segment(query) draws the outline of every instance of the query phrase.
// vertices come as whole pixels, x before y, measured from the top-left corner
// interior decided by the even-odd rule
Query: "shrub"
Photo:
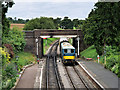
[[[5,72],[6,70],[6,76],[11,79],[14,77],[16,77],[17,71],[15,65],[16,64],[10,63],[6,66]]]
[[[14,56],[14,54],[13,49],[11,44],[5,44],[3,45],[7,48],[11,58],[15,57]]]
[[[14,50],[16,53],[22,51],[23,51],[24,47],[26,43],[24,37],[24,33],[21,31],[16,27],[15,27],[11,30],[10,30],[7,37],[3,37],[3,44],[11,44],[12,45]]]
[[[117,77],[120,77],[120,61],[118,57],[118,52],[116,52],[116,49],[111,46],[106,46],[106,52],[107,50],[106,54],[107,58],[106,65],[106,67],[119,76]]]
[[[9,53],[5,51],[6,50],[1,47],[0,48],[0,54],[2,58],[1,60],[0,58],[1,61],[0,62],[2,62],[2,66],[3,66],[8,63],[11,61],[9,61],[10,57]]]
[[[114,65],[115,65],[116,61],[116,59],[112,57],[111,59],[111,56],[109,60],[107,57],[106,63],[107,61],[106,66],[107,68],[111,70]]]
[[[15,82],[16,82],[17,71],[15,65],[16,64],[10,63],[8,64],[6,64],[5,67],[2,68],[2,88],[5,89],[9,90],[13,87]]]

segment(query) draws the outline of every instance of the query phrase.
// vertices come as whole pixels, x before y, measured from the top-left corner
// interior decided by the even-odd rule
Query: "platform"
[[[92,61],[86,61],[80,60],[78,59],[79,64],[81,64],[87,71],[88,69],[88,71],[101,85],[105,88],[113,89],[117,89],[120,90],[120,78],[117,77],[114,73],[109,70],[104,68],[104,66],[102,66],[102,65]]]

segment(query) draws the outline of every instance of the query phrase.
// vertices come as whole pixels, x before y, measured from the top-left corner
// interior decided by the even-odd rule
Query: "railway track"
[[[79,88],[89,90],[95,89],[102,90],[104,89],[100,87],[87,73],[78,65],[73,65],[75,66],[65,66],[65,69],[68,76],[71,84],[74,89],[76,90],[77,89],[81,89]]]
[[[57,51],[58,41],[56,41],[51,47],[47,55],[46,62],[46,89],[56,88],[60,90],[63,88],[63,85],[61,81],[57,67],[56,59],[57,61],[56,57],[57,59]]]
[[[64,86],[60,77],[57,65],[57,51],[58,41],[56,41],[51,47],[47,55],[45,69],[46,72],[45,73],[46,80],[45,81],[45,88],[48,89],[60,89],[58,90],[64,89]],[[68,81],[72,84],[69,85],[73,87],[70,87],[74,89],[74,90],[79,89],[83,89],[90,90],[94,89],[101,90],[101,89],[103,90],[103,88],[101,88],[101,86],[92,79],[91,76],[88,75],[85,71],[86,70],[83,70],[81,66],[78,64],[79,65],[68,66],[64,66],[65,70],[66,73],[68,77]]]

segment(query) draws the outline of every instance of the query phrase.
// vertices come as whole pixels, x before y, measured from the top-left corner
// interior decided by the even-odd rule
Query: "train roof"
[[[64,41],[68,41],[69,40],[65,37],[61,37],[63,38],[60,38],[60,42]]]
[[[67,42],[63,42],[61,45],[62,49],[75,49],[71,44]]]

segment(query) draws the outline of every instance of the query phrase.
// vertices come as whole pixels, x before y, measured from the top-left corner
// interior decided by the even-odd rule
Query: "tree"
[[[74,27],[78,27],[79,23],[79,20],[77,19],[73,19],[73,25]]]
[[[73,26],[77,28],[78,29],[82,29],[82,28],[84,21],[85,20],[73,19],[72,23],[73,21]]]
[[[9,22],[12,23],[13,23],[13,21],[12,17],[8,17]]]
[[[59,26],[60,28],[61,18],[56,17],[58,18],[54,19],[54,23],[57,30]]]
[[[72,20],[67,17],[63,17],[65,18],[61,21],[60,26],[64,27],[64,29],[72,29],[73,27],[73,22],[71,21]]]
[[[9,6],[11,8],[13,6],[14,2],[11,0],[6,1],[8,0],[5,1],[3,0],[1,2],[0,0],[0,5],[2,5],[2,27],[3,33],[2,31],[3,35],[3,36],[7,36],[8,33],[10,29],[8,28],[10,27],[8,19],[7,19],[5,14],[7,13],[8,9]],[[5,2],[4,4],[2,3]]]
[[[83,26],[83,31],[85,35],[85,39],[88,44],[94,44],[96,48],[97,52],[99,55],[103,54],[103,47],[106,45],[110,45],[115,46],[113,45],[117,46],[119,42],[118,35],[120,26],[120,22],[117,20],[120,20],[119,15],[120,15],[119,11],[120,13],[120,3],[118,2],[114,3],[116,2],[99,2],[95,4],[96,8],[91,11],[89,15],[88,20],[87,18]]]
[[[26,19],[26,24],[29,20],[30,19]]]
[[[42,18],[36,18],[29,21],[25,24],[24,30],[28,30],[41,29],[55,29],[55,25],[52,19],[50,18],[44,17],[40,17]]]
[[[20,18],[16,19],[16,16],[14,19],[11,17],[6,18],[8,19],[10,23],[15,23],[24,24],[30,20],[28,19],[25,20]]]

